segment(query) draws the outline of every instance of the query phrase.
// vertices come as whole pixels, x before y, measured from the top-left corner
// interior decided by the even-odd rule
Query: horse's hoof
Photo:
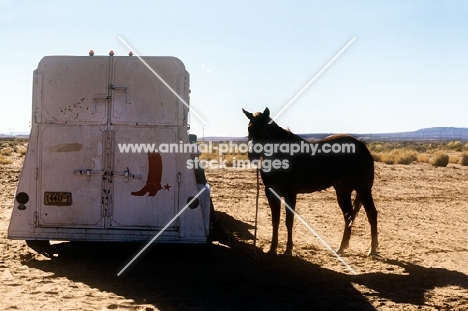
[[[371,250],[368,252],[368,256],[378,256],[378,254],[376,250]]]
[[[336,253],[340,255],[344,254],[344,249],[340,248],[336,250]]]
[[[269,255],[276,255],[277,254],[276,251],[277,250],[273,250],[271,249],[266,253]]]

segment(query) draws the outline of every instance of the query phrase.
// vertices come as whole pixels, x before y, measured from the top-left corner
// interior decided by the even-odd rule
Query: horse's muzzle
[[[251,161],[255,160],[259,160],[261,158],[262,154],[257,152],[255,152],[254,148],[254,144],[252,140],[251,139],[248,143],[248,159]]]

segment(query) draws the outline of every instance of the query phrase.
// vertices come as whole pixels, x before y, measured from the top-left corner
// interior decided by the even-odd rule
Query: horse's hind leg
[[[265,189],[266,196],[268,200],[270,206],[272,219],[272,227],[273,227],[271,244],[270,248],[269,253],[274,254],[276,254],[276,251],[278,243],[278,231],[280,219],[280,212],[281,202],[269,188]]]
[[[378,241],[377,218],[378,213],[375,207],[372,195],[371,189],[363,191],[362,190],[360,194],[362,199],[362,203],[364,207],[370,224],[371,230],[371,247],[368,255],[377,255]]]
[[[335,186],[338,203],[342,211],[345,221],[345,225],[342,240],[339,248],[336,253],[342,254],[347,247],[349,246],[349,242],[351,234],[351,228],[350,223],[352,218],[351,216],[353,212],[353,208],[351,200],[351,194],[353,189],[345,186]]]
[[[288,236],[287,246],[286,250],[284,254],[287,255],[292,255],[293,243],[292,235],[294,218],[294,213],[291,211],[286,206],[286,224]],[[292,195],[285,196],[285,204],[291,208],[293,210],[295,210],[296,200],[296,195],[294,194],[290,194]]]

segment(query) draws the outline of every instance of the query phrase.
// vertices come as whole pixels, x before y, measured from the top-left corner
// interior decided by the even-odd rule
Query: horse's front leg
[[[345,223],[343,235],[341,243],[339,248],[336,252],[340,254],[344,253],[345,249],[348,248],[351,234],[351,227],[350,225],[353,218],[353,206],[351,200],[351,195],[353,189],[338,185],[335,187],[338,203],[342,211]]]
[[[278,243],[278,231],[280,219],[280,212],[281,202],[267,187],[266,190],[266,196],[268,200],[270,206],[272,219],[272,229],[273,227],[271,244],[269,252],[271,254],[276,254],[276,251]]]
[[[292,235],[294,219],[294,213],[289,209],[290,207],[293,211],[295,210],[296,200],[296,194],[292,194],[285,196],[285,204],[287,205],[286,210],[286,224],[288,236],[287,246],[286,250],[284,254],[287,255],[292,255],[293,243]]]

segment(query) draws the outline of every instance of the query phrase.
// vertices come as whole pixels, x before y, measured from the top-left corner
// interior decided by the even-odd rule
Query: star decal
[[[170,191],[169,190],[171,187],[168,183],[164,186],[164,190]]]

